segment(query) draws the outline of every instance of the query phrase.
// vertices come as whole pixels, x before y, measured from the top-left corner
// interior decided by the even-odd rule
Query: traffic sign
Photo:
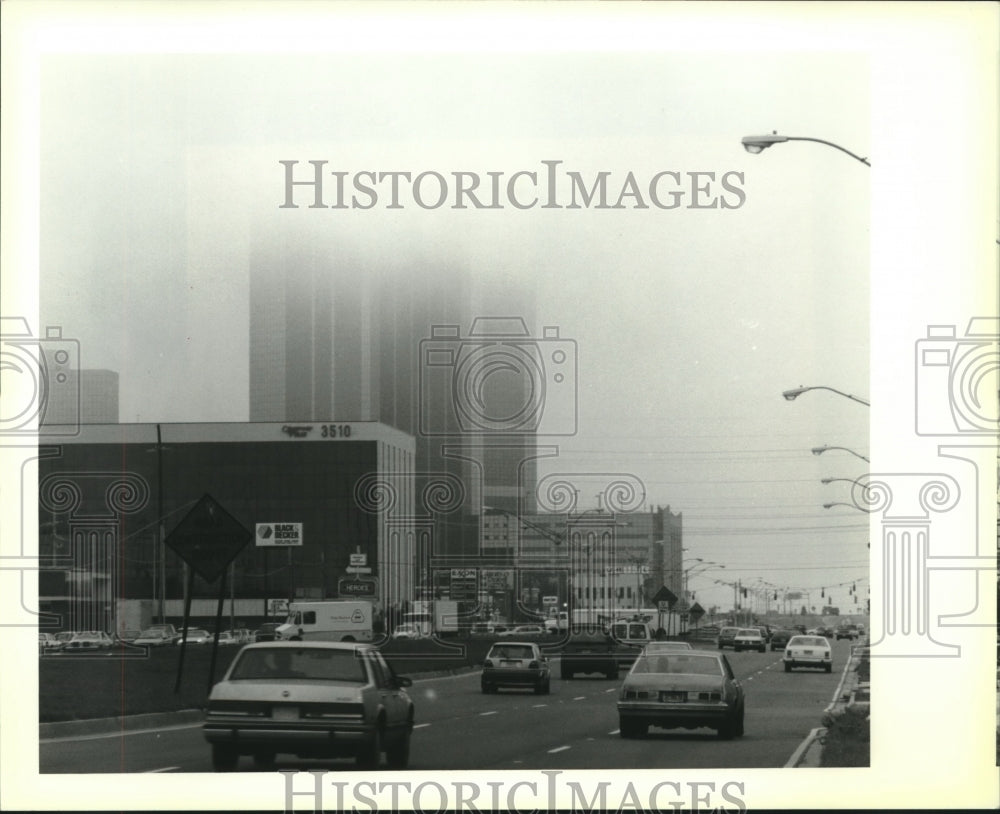
[[[346,572],[352,574],[372,574],[372,568],[365,566],[350,566],[344,569]]]
[[[343,597],[376,597],[378,592],[378,585],[376,580],[360,578],[360,579],[341,578],[338,582],[338,594]]]
[[[349,562],[350,566],[363,566],[367,565],[367,555],[363,553],[353,553],[349,555]]]
[[[653,601],[661,605],[665,603],[670,607],[677,601],[677,596],[670,591],[666,586],[662,586],[653,597]]]
[[[250,541],[251,533],[210,496],[206,493],[185,516],[165,539],[165,543],[200,576],[207,582],[214,582],[222,575],[231,562]]]

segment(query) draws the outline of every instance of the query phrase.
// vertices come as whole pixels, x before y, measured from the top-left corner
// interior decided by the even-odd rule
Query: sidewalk
[[[837,694],[825,710],[824,714],[837,712],[849,706],[870,709],[870,682],[859,680],[857,672],[862,653],[868,649],[866,645],[853,646],[851,658],[846,667]],[[786,767],[803,768],[818,768],[823,747],[822,738],[826,731],[823,726],[813,729],[790,760]],[[998,727],[1000,727],[1000,698],[998,698]]]

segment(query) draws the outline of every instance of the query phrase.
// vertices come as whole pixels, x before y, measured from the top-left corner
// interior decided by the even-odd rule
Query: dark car
[[[800,633],[796,630],[782,629],[772,631],[770,642],[770,647],[771,651],[780,650],[784,650],[791,637]]]
[[[844,638],[852,640],[858,637],[858,630],[856,625],[842,624],[837,627],[835,633],[835,639],[838,640]]]
[[[259,642],[276,641],[276,631],[280,624],[281,623],[263,623],[254,633],[254,641]]]
[[[720,650],[727,646],[731,647],[735,647],[735,638],[740,629],[741,628],[728,626],[722,628],[719,632],[717,640],[717,645]]]
[[[615,653],[616,645],[612,638],[601,632],[587,633],[580,632],[571,637],[564,646],[560,655],[560,679],[572,679],[576,673],[602,673],[609,679],[617,679],[618,671],[618,660]]]

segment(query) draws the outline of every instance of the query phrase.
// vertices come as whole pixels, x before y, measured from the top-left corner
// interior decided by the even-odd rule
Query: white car
[[[181,639],[177,641],[178,646],[183,642],[189,644],[210,644],[213,640],[213,636],[209,631],[202,629],[189,629],[185,638],[182,631]]]
[[[420,628],[413,624],[405,623],[397,626],[392,634],[392,639],[413,639],[422,638],[423,634]]]
[[[520,625],[515,627],[498,633],[498,637],[522,637],[543,636],[547,635],[546,629],[540,625]]]
[[[82,631],[75,634],[72,639],[61,648],[59,652],[66,653],[86,651],[110,650],[114,643],[109,634],[103,631]]]
[[[415,708],[406,690],[412,680],[396,674],[375,647],[350,643],[276,641],[246,645],[237,655],[224,676],[211,692],[202,734],[212,747],[212,766],[215,771],[235,771],[241,755],[251,755],[258,768],[273,769],[276,754],[289,753],[307,759],[354,757],[360,769],[377,770],[384,751],[389,769],[401,770],[407,768]]]
[[[790,672],[797,667],[808,667],[824,669],[828,673],[832,671],[832,649],[830,643],[825,637],[809,635],[798,635],[791,638],[785,648],[783,658],[785,672]]]
[[[142,632],[138,638],[134,640],[132,644],[136,646],[145,646],[158,647],[170,645],[175,642],[175,637],[165,630],[157,628],[158,629],[148,629]]]
[[[765,652],[767,645],[760,630],[756,628],[743,628],[738,631],[734,638],[733,644],[735,652],[752,649],[761,652]]]

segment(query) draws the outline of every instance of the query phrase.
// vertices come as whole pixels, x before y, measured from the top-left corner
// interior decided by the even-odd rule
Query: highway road
[[[586,675],[570,681],[559,680],[557,658],[549,696],[537,696],[529,691],[505,690],[486,696],[480,692],[478,672],[416,680],[410,690],[417,712],[411,751],[410,770],[662,768],[782,768],[811,729],[819,726],[824,710],[833,698],[849,655],[850,641],[834,642],[834,672],[806,670],[784,673],[780,652],[725,652],[747,694],[744,737],[728,741],[719,740],[713,730],[651,730],[645,739],[629,740],[620,738],[615,700],[621,681]],[[40,742],[40,771],[44,773],[175,772],[211,772],[210,751],[197,724],[180,724],[142,732],[99,734]],[[305,761],[290,755],[278,755],[278,769],[354,770],[353,760]],[[251,759],[241,758],[240,770],[253,770]]]

